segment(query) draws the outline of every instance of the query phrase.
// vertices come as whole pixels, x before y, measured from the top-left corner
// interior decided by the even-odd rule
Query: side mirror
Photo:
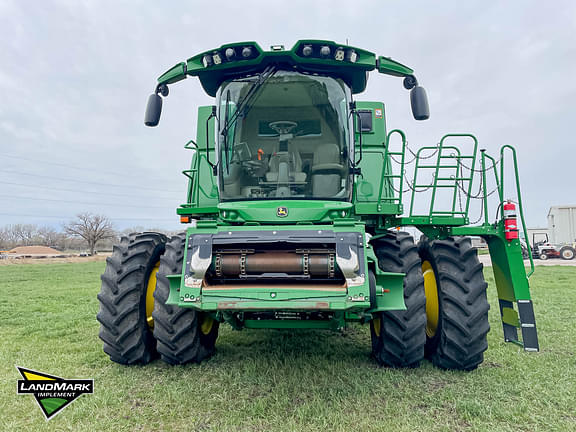
[[[426,120],[430,117],[429,106],[426,92],[424,88],[417,85],[411,89],[410,95],[411,107],[413,115],[416,120]]]
[[[162,99],[160,95],[156,94],[152,94],[148,99],[144,122],[146,126],[150,127],[154,127],[158,125],[160,119],[162,108]]]

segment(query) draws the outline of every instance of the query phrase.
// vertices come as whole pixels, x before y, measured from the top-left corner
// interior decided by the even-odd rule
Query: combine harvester
[[[144,364],[159,356],[171,365],[202,361],[213,353],[220,323],[228,323],[235,329],[343,329],[349,322],[370,323],[373,356],[380,365],[391,367],[417,367],[425,357],[441,369],[472,370],[482,363],[487,344],[489,307],[483,270],[468,235],[485,238],[492,259],[505,338],[531,352],[539,349],[528,280],[526,271],[518,238],[517,214],[524,225],[514,148],[505,145],[496,159],[479,149],[475,136],[467,134],[447,134],[437,144],[410,151],[403,131],[387,129],[384,103],[354,101],[354,96],[364,91],[371,71],[403,79],[416,121],[429,118],[427,96],[409,67],[362,49],[322,40],[301,40],[288,50],[278,45],[265,52],[254,42],[232,43],[197,55],[173,67],[160,77],[155,92],[149,99],[144,123],[156,127],[169,86],[189,77],[197,77],[208,95],[216,98],[215,105],[198,108],[197,139],[184,147],[193,150],[191,168],[183,173],[189,178],[187,201],[176,210],[182,223],[189,224],[185,232],[169,240],[163,234],[147,232],[124,236],[107,262],[100,294],[100,337],[111,360],[123,364]],[[504,179],[512,176],[517,205],[504,197]],[[470,224],[470,198],[478,198],[481,220]],[[401,228],[411,226],[425,234],[418,243]],[[498,208],[489,208],[489,195],[498,200]],[[505,173],[504,155],[514,170]],[[411,162],[414,167],[410,179],[406,172]],[[472,183],[478,184],[478,193],[472,193]],[[496,186],[488,191],[488,179]],[[489,214],[498,216],[490,223]]]

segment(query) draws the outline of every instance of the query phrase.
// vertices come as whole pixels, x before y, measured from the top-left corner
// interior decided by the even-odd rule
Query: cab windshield
[[[350,119],[348,115],[349,89],[341,80],[330,77],[304,74],[292,71],[272,70],[265,75],[228,81],[221,86],[218,95],[219,106],[218,119],[219,179],[220,194],[223,200],[286,199],[315,199],[348,200],[351,192],[349,170]]]

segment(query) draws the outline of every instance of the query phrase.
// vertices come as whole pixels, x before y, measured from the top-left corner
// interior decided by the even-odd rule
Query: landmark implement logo
[[[67,379],[16,366],[23,379],[18,380],[17,389],[17,394],[22,395],[31,393],[48,421],[63,409],[83,394],[93,394],[94,384],[92,379]]]

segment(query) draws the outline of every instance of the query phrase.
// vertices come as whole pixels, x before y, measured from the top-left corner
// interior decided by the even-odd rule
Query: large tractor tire
[[[424,356],[424,350],[426,339],[425,329],[426,323],[425,307],[424,284],[418,251],[413,239],[407,232],[388,232],[386,235],[372,241],[379,268],[383,271],[405,273],[404,284],[404,298],[407,310],[403,311],[390,311],[375,313],[371,325],[372,353],[374,357],[380,365],[390,367],[418,367]]]
[[[483,274],[483,267],[478,259],[476,249],[472,247],[470,239],[463,237],[451,237],[444,240],[429,240],[424,236],[419,242],[418,249],[422,264],[426,297],[426,356],[433,364],[442,369],[463,370],[469,371],[476,369],[483,360],[483,354],[487,347],[487,334],[489,330],[488,314],[489,306],[486,295],[486,284]]]
[[[150,232],[132,234],[122,238],[119,244],[114,246],[113,256],[108,257],[104,274],[101,276],[102,284],[101,290],[97,297],[100,303],[100,310],[96,316],[101,325],[99,335],[104,343],[104,350],[114,362],[127,365],[148,363],[157,355],[156,344],[152,331],[153,294],[156,284],[156,276],[161,256],[164,252],[167,239],[163,234]]]
[[[154,324],[154,335],[157,341],[157,348],[162,358],[165,362],[173,365],[200,362],[214,353],[219,327],[219,322],[213,319],[211,315],[191,309],[166,304],[170,290],[169,280],[166,275],[181,274],[183,267],[183,259],[185,244],[185,234],[180,234],[172,238],[166,245],[166,251],[161,260],[157,278],[157,286],[154,293],[155,303],[153,314]]]
[[[560,249],[560,255],[562,259],[566,260],[570,260],[574,259],[575,255],[575,249],[570,246],[565,246]]]

